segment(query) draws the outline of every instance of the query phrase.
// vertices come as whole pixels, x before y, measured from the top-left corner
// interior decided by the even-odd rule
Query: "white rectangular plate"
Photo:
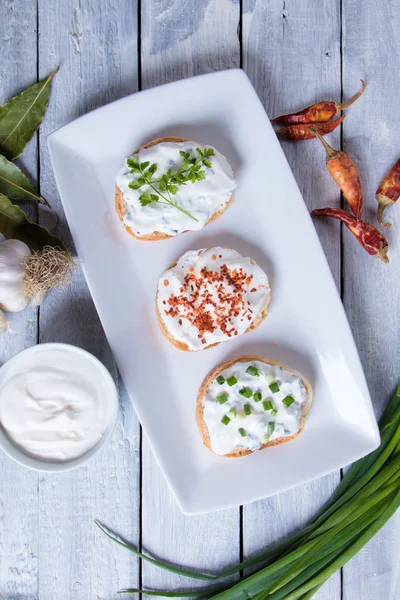
[[[195,514],[251,502],[313,479],[352,462],[378,446],[379,434],[360,361],[337,290],[306,207],[272,127],[249,80],[240,69],[201,76],[141,92],[98,109],[53,133],[49,138],[50,153],[63,205],[93,299],[124,381],[155,454],[183,512]],[[239,183],[234,203],[217,221],[201,230],[159,242],[140,242],[127,235],[114,210],[115,176],[125,157],[143,143],[168,134],[214,146],[229,159]],[[170,344],[160,333],[154,308],[157,281],[160,274],[185,251],[218,245],[229,247],[253,258],[269,275],[272,291],[269,318],[255,331],[211,349],[195,353],[181,352]],[[314,399],[304,432],[294,441],[238,459],[226,459],[214,455],[203,446],[195,421],[196,394],[203,379],[216,364],[228,358],[250,353],[266,355],[302,372],[313,383]]]

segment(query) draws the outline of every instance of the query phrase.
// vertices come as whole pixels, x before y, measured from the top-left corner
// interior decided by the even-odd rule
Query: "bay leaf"
[[[0,107],[0,153],[6,156],[9,160],[13,160],[20,155],[37,130],[41,123],[45,114],[47,108],[50,95],[50,84],[53,77],[59,69],[59,67],[46,78],[28,88],[5,104]]]
[[[23,242],[33,251],[40,251],[46,246],[50,246],[67,252],[71,262],[73,262],[71,256],[61,240],[57,237],[50,234],[47,229],[29,220],[26,215],[19,207],[15,205],[4,195],[0,193],[0,233],[7,239],[17,239]]]
[[[4,156],[0,155],[0,193],[6,196],[11,200],[28,202],[26,201],[36,201],[49,206],[48,202],[37,193],[28,179],[18,166],[7,160]]]

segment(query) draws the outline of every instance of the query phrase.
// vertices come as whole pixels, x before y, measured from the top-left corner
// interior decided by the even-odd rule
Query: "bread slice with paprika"
[[[223,341],[228,341],[229,337],[215,342],[211,341],[205,342],[202,338],[202,347],[193,348],[182,339],[178,339],[166,325],[166,321],[170,321],[168,313],[172,312],[171,299],[166,297],[159,297],[169,287],[172,273],[180,261],[184,260],[185,256],[189,254],[196,254],[199,258],[205,253],[212,254],[217,262],[220,256],[224,258],[223,252],[231,253],[240,259],[244,258],[235,251],[217,247],[188,252],[170,266],[160,277],[156,297],[156,315],[161,331],[167,340],[180,350],[190,352],[210,348],[216,346]],[[210,291],[210,286],[207,290],[202,288],[202,282],[193,282],[193,267],[188,267],[187,272],[183,271],[186,283],[184,288],[180,288],[178,294],[173,294],[175,303],[179,305],[179,299],[182,298],[183,308],[183,314],[174,316],[180,321],[197,323],[205,313],[209,314],[212,308],[205,310],[205,304],[199,294],[204,293],[205,297]],[[256,316],[247,327],[241,325],[242,332],[236,334],[232,334],[232,338],[254,330],[266,319],[271,295],[267,276],[260,268],[253,259],[243,259],[248,261],[254,271],[261,274],[261,284],[259,288],[263,290],[262,295],[262,304],[260,300]],[[227,322],[231,328],[233,316],[226,313],[225,319],[218,318],[218,306],[215,307],[214,334],[218,327],[223,328]],[[229,272],[223,280],[216,278],[215,285],[222,286],[227,282],[231,282]],[[187,298],[194,292],[190,289],[192,285],[197,285],[198,294],[194,294],[193,306]],[[248,308],[246,304],[243,314],[242,321],[246,323],[245,319],[249,316],[248,310],[252,313],[252,307]],[[243,282],[243,286],[252,289],[253,283]],[[235,294],[230,292],[229,299],[234,298]],[[223,305],[223,295],[220,295],[220,301]],[[241,300],[239,291],[237,292],[238,300]],[[233,307],[231,312],[236,312],[237,308]],[[201,328],[197,337],[201,338]],[[192,256],[192,263],[196,260]],[[160,312],[164,311],[164,317]]]

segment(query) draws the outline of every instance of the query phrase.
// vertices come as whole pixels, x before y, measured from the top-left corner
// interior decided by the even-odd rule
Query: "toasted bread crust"
[[[310,382],[299,372],[271,359],[258,355],[244,355],[237,358],[230,359],[218,364],[206,377],[200,387],[197,398],[196,407],[196,421],[204,444],[209,450],[215,454],[212,449],[208,429],[204,419],[204,404],[203,400],[211,384],[222,371],[239,362],[245,362],[258,361],[269,365],[278,366],[289,372],[293,373],[300,377],[303,384],[307,392],[308,399],[302,407],[302,412],[300,424],[300,429],[292,435],[279,438],[273,440],[267,444],[262,444],[259,449],[260,450],[288,442],[294,439],[303,431],[305,424],[305,418],[310,409],[312,401],[312,388]],[[254,453],[254,451],[247,449],[238,448],[231,453],[224,455],[217,455],[229,458],[235,458]]]
[[[122,221],[125,229],[130,235],[139,240],[144,241],[155,241],[172,238],[176,236],[171,236],[157,231],[141,236],[136,235],[129,226],[124,223],[124,216],[127,211],[127,206],[120,189],[116,184],[115,189],[115,208],[120,220]],[[163,137],[151,141],[135,150],[132,155],[138,154],[140,150],[149,148],[160,143],[169,142],[174,142],[178,143],[188,141],[187,139],[175,137]],[[222,215],[225,211],[232,203],[234,197],[232,195],[229,201],[224,208],[220,209],[211,216],[204,226],[208,225]],[[184,233],[189,230],[186,230],[181,233]]]
[[[157,290],[155,306],[156,304],[156,313],[159,326],[165,338],[180,350],[190,352],[197,352],[194,350],[190,350],[189,346],[185,343],[175,339],[170,333],[163,322],[158,305],[158,292]],[[266,298],[264,304],[260,313],[256,320],[247,328],[243,335],[257,328],[268,315],[268,309],[271,294],[269,293]],[[203,350],[214,347],[220,344],[222,342],[218,342],[204,346]],[[167,268],[165,272],[175,267],[178,262],[175,262]],[[255,264],[255,260],[251,262]]]

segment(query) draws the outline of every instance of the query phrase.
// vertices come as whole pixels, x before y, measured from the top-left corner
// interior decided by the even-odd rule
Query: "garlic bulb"
[[[16,312],[22,311],[27,305],[39,305],[45,297],[48,291],[69,282],[72,269],[72,263],[67,252],[46,245],[41,251],[32,253],[27,245],[21,241],[13,239],[0,241],[0,315],[2,322],[0,330],[5,328],[5,317],[3,311]]]
[[[28,305],[30,298],[25,294],[24,279],[24,261],[26,257],[31,255],[30,250],[26,244],[18,240],[11,239],[0,242],[0,309],[11,312],[18,312],[24,309]]]

